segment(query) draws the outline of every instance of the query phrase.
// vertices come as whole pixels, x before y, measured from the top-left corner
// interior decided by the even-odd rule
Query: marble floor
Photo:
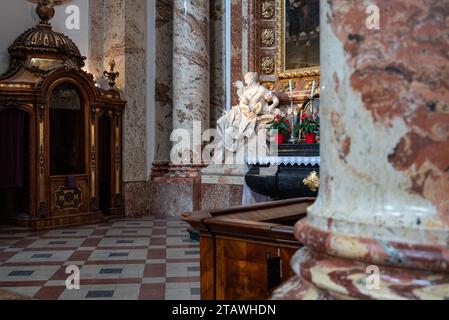
[[[62,300],[98,299],[103,300],[196,300],[200,299],[199,270],[199,244],[191,241],[186,230],[187,226],[184,222],[177,220],[153,218],[115,220],[88,226],[39,232],[27,232],[17,228],[0,227],[0,289],[35,299]],[[65,283],[69,276],[70,266],[77,266],[80,271],[80,286],[78,290],[68,290]]]

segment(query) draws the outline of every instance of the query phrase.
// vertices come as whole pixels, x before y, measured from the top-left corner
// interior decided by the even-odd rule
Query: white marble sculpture
[[[276,114],[280,112],[277,108],[279,105],[279,100],[274,93],[259,83],[258,73],[250,72],[244,76],[245,85],[240,80],[233,84],[238,89],[237,93],[239,97],[239,104],[223,115],[217,122],[217,128],[222,140],[217,147],[213,163],[222,163],[226,153],[236,153],[243,148],[247,141],[255,136],[260,129],[268,129],[267,124],[273,120]]]
[[[217,127],[221,140],[216,147],[212,166],[218,164],[222,165],[224,160],[226,167],[230,166],[233,168],[240,166],[243,170],[242,174],[244,175],[248,172],[249,167],[244,160],[244,156],[248,156],[248,153],[259,152],[268,152],[267,141],[267,135],[268,123],[272,121],[280,112],[277,108],[279,105],[279,100],[274,93],[259,83],[258,73],[250,72],[244,76],[245,85],[242,81],[237,81],[234,85],[238,89],[237,93],[239,97],[239,104],[223,115],[217,122]],[[242,204],[246,205],[268,201],[267,197],[255,193],[243,182],[243,191]],[[253,145],[256,145],[256,150],[251,150]],[[258,140],[257,137],[263,137]],[[258,141],[255,144],[251,142]],[[228,161],[231,157],[231,163]]]

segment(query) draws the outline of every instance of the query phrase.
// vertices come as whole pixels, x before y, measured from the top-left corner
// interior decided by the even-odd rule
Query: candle
[[[292,80],[290,80],[289,83],[290,92],[290,96],[293,97],[293,87]]]
[[[315,90],[316,83],[317,82],[313,81],[311,93],[311,98],[313,98]]]

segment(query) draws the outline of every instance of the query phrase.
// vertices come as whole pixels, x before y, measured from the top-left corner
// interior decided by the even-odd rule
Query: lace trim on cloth
[[[269,156],[265,157],[250,157],[246,159],[247,164],[252,165],[257,165],[255,164],[264,165],[270,165],[268,164],[275,165],[320,165],[320,157],[274,157]]]

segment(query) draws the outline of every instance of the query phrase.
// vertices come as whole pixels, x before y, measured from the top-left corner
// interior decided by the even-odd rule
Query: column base
[[[353,299],[400,300],[404,299],[419,300],[449,300],[449,251],[446,247],[428,245],[401,243],[364,238],[348,235],[340,235],[318,229],[302,221],[297,224],[297,239],[306,246],[298,251],[291,262],[292,267],[297,275],[275,291],[272,299],[318,299]]]
[[[199,210],[224,209],[237,206],[241,206],[242,202],[244,175],[243,166],[213,165],[206,168],[202,165],[188,166],[178,166],[160,162],[161,163],[154,164],[150,184],[150,209],[151,215],[166,217],[180,217],[183,213]]]
[[[182,213],[198,210],[200,209],[201,190],[201,183],[187,179],[159,179],[150,183],[150,190],[151,196],[150,207],[151,215],[161,217],[181,217]]]
[[[243,185],[219,184],[207,184],[201,183],[201,210],[221,209],[225,209],[242,205]]]
[[[435,273],[403,268],[396,268],[372,265],[361,262],[323,255],[303,247],[292,260],[292,264],[296,265],[299,269],[299,274],[285,283],[273,293],[272,299],[277,300],[329,300],[340,299],[351,300],[355,299],[360,300],[445,300],[449,299],[449,273]]]
[[[150,207],[151,215],[163,217],[180,217],[183,213],[198,210],[200,209],[201,193],[201,188],[200,171],[204,166],[183,166],[167,165],[166,170],[162,170],[159,166],[157,173],[161,174],[153,173],[151,178],[150,187],[150,196],[151,194]]]
[[[125,204],[125,215],[128,217],[140,217],[149,215],[149,203],[148,182],[123,182],[123,189]]]
[[[201,210],[220,209],[224,209],[242,205],[244,178],[244,165],[210,165],[201,171]]]

